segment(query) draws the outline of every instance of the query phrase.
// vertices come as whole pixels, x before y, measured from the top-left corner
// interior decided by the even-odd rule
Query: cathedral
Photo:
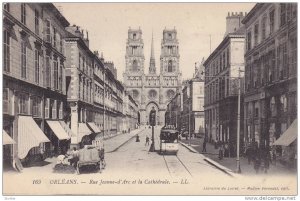
[[[125,54],[126,68],[124,74],[124,84],[127,90],[132,96],[139,106],[139,121],[140,125],[149,125],[149,113],[153,106],[156,111],[156,125],[165,125],[165,114],[167,107],[167,105],[176,93],[180,92],[181,86],[181,73],[179,67],[179,46],[176,29],[163,29],[163,36],[161,42],[160,67],[159,73],[157,72],[154,54],[153,34],[152,33],[151,51],[148,75],[145,72],[144,63],[145,59],[144,54],[144,44],[142,36],[142,29],[133,29],[129,28],[128,33],[128,37],[126,45],[126,56]]]

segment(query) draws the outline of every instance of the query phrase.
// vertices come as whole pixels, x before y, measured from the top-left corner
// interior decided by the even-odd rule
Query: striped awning
[[[60,140],[66,140],[70,139],[70,136],[68,134],[61,125],[59,121],[55,121],[47,120],[47,123],[51,129],[58,138]]]
[[[87,123],[79,123],[78,126],[78,135],[73,137],[71,137],[71,142],[72,144],[76,144],[80,143],[83,137],[87,135],[89,135],[93,133],[94,132],[90,130],[86,124]]]
[[[294,120],[294,121],[284,133],[275,141],[273,145],[289,146],[289,145],[297,139],[297,119]]]
[[[2,141],[3,139],[3,145],[14,144],[16,144],[16,142],[9,136],[5,130],[3,130],[3,136]]]
[[[50,141],[39,127],[31,116],[19,116],[18,119],[18,156],[20,159],[24,159],[30,150],[30,149],[34,147],[38,147],[41,143],[46,142],[50,142]]]
[[[101,131],[99,127],[93,122],[88,122],[87,124],[89,125],[92,130],[96,133],[100,133]]]

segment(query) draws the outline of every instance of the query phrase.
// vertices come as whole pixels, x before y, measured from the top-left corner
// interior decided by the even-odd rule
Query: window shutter
[[[45,108],[45,118],[49,118],[49,113],[50,99],[48,98],[46,99]]]
[[[63,119],[63,102],[60,102],[59,115],[59,119]]]
[[[3,113],[8,114],[9,114],[10,111],[9,106],[10,106],[9,101],[9,96],[10,98],[9,94],[9,90],[10,89],[7,88],[3,89]]]
[[[52,119],[56,119],[57,117],[57,100],[54,100],[52,108]]]

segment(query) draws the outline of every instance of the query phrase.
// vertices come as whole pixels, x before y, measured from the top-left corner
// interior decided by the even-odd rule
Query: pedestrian
[[[206,138],[204,138],[203,145],[203,147],[202,152],[206,152]]]
[[[248,164],[250,165],[252,160],[253,154],[253,149],[251,145],[249,145],[246,150],[246,155],[248,160]]]
[[[275,146],[272,151],[272,158],[274,166],[276,166],[276,160],[277,158]]]
[[[139,135],[137,133],[136,138],[136,142],[140,142]]]
[[[224,146],[224,157],[229,157],[229,146],[227,141]]]
[[[260,156],[258,155],[256,155],[254,161],[254,168],[256,172],[257,175],[259,173],[259,169],[261,164]]]
[[[44,160],[44,152],[45,154],[43,147],[40,147],[40,157],[41,161]]]
[[[71,152],[72,156],[72,159],[70,161],[70,165],[73,165],[74,168],[78,167],[77,166],[77,164],[79,160],[79,151],[75,148],[77,147],[74,147],[72,153]]]
[[[267,172],[269,168],[269,163],[270,159],[269,152],[266,152],[264,163],[264,171],[267,175]]]
[[[146,141],[145,146],[149,146],[149,138],[150,137],[146,136]]]
[[[224,150],[223,145],[220,145],[219,150],[219,160],[222,160],[223,158],[223,152]]]

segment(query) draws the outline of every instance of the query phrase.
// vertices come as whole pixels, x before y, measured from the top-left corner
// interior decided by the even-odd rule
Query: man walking
[[[206,138],[205,136],[203,143],[203,147],[202,152],[206,152]]]
[[[149,146],[149,138],[150,137],[146,136],[146,141],[145,146]]]

